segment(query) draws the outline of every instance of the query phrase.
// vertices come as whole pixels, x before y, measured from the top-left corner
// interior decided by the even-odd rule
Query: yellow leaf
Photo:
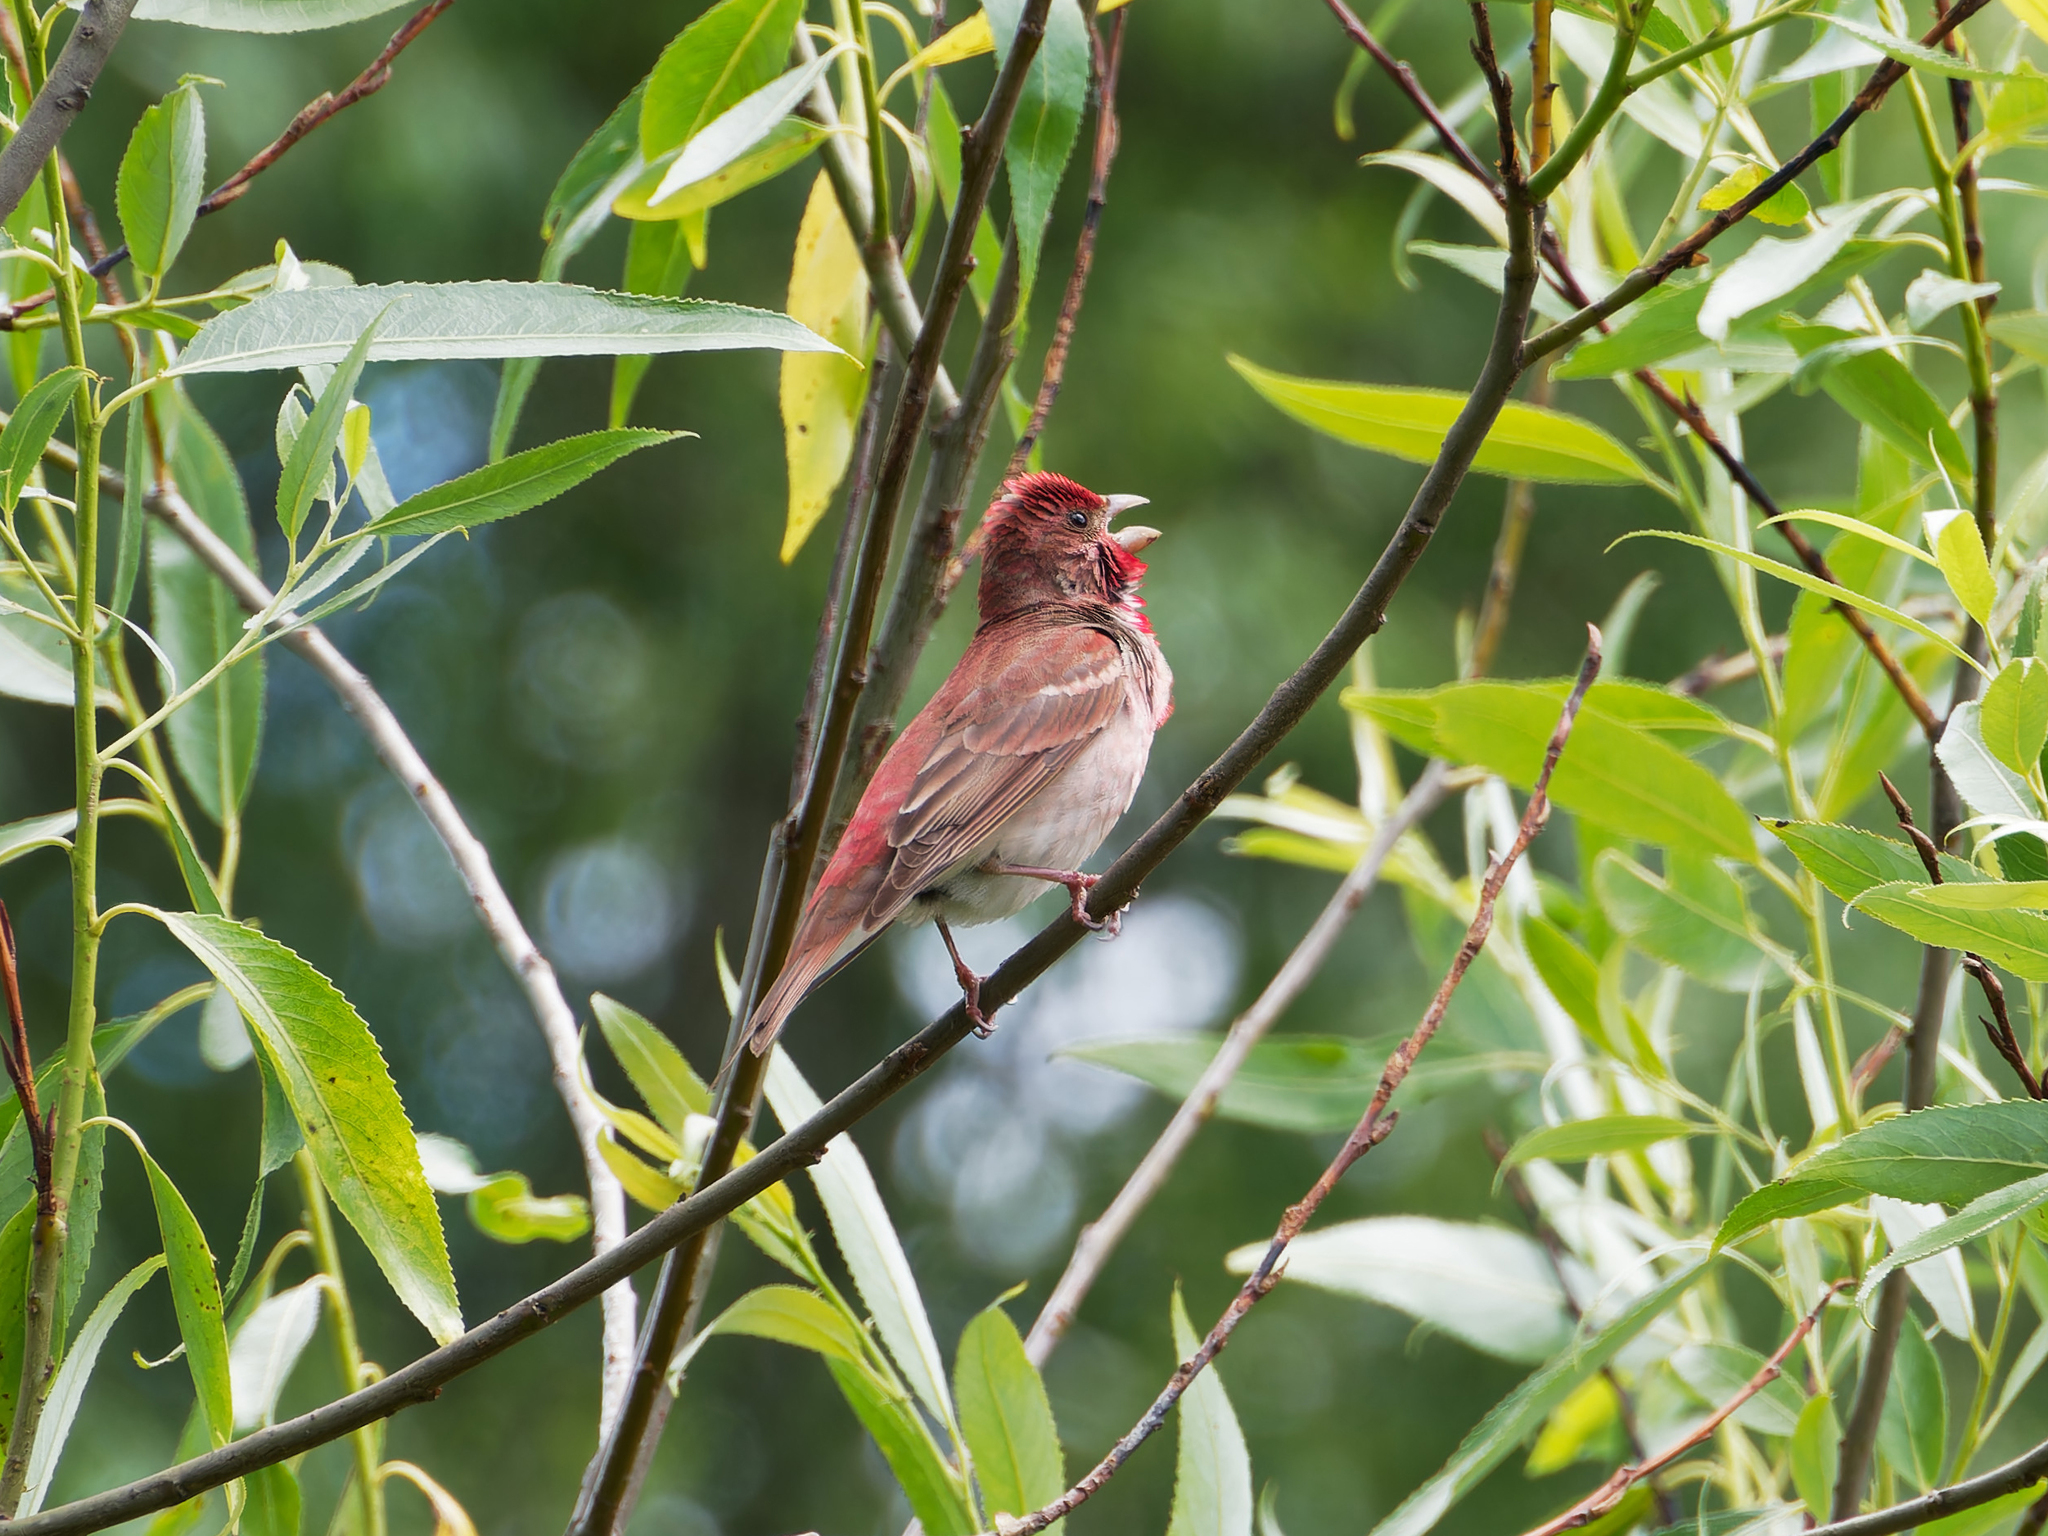
[[[1602,1443],[1619,1420],[1619,1399],[1610,1381],[1603,1375],[1591,1376],[1552,1412],[1528,1457],[1524,1473],[1532,1478],[1546,1476],[1584,1459],[1599,1457],[1603,1452]]]
[[[2048,4],[2041,0],[2005,0],[2006,8],[2020,20],[2030,32],[2040,39],[2048,40]]]
[[[1981,535],[1971,515],[1957,508],[1923,514],[1926,538],[1951,589],[1967,613],[1981,625],[1988,622],[1997,594]]]
[[[941,35],[912,58],[906,68],[919,69],[950,64],[993,51],[993,40],[986,11],[978,11],[964,22]],[[1096,10],[1099,16],[1127,4],[1130,0],[1103,0]],[[2029,0],[2036,5],[2044,0]]]
[[[859,252],[825,173],[814,182],[797,236],[786,312],[853,355],[786,353],[781,366],[780,398],[789,478],[789,502],[781,559],[790,562],[824,514],[847,467],[864,389],[864,370],[853,358],[863,355],[867,321],[867,283]]]

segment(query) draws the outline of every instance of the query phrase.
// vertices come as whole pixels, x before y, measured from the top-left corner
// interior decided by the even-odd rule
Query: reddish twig
[[[1598,629],[1588,625],[1588,654],[1562,710],[1512,845],[1494,857],[1480,890],[1474,917],[1446,975],[1415,1030],[1388,1058],[1372,1101],[1334,1159],[1301,1200],[1287,1209],[1264,1256],[1193,1356],[1181,1364],[1141,1419],[1086,1476],[1057,1499],[1020,1521],[1001,1523],[1001,1536],[1033,1536],[1066,1516],[1101,1489],[1158,1429],[1198,1375],[1215,1359],[1250,1309],[1276,1286],[1287,1249],[1351,1165],[1393,1131],[1398,1117],[1387,1110],[1389,1102],[1436,1031],[1459,984],[1488,937],[1498,896],[1512,868],[1545,824],[1549,816],[1548,786],[1586,693],[1601,668],[1601,643]]]
[[[391,38],[379,55],[340,93],[323,93],[301,108],[277,137],[198,204],[194,218],[212,214],[241,198],[255,177],[267,170],[302,138],[337,114],[383,88],[390,81],[393,62],[455,0],[429,0]],[[0,329],[10,328],[15,320],[52,301],[54,292],[47,290],[30,296],[0,312]],[[103,277],[130,254],[126,243],[98,256],[86,270],[96,278]]]
[[[29,1142],[40,1211],[47,1214],[51,1208],[51,1126],[39,1109],[31,1055],[19,985],[17,944],[5,903],[0,901],[0,989],[4,991],[12,1044],[0,1041],[0,1054],[21,1106],[24,1129]]]
[[[1986,961],[1977,953],[1964,951],[1962,966],[1978,983],[1996,1020],[1979,1018],[1996,1052],[2008,1062],[2033,1100],[2048,1097],[2040,1080],[2027,1064],[2009,1017],[2003,985]],[[1895,811],[1896,819],[1915,847],[1932,884],[1944,883],[1937,850],[1932,838],[1918,828],[1909,804],[1885,774],[1879,773],[1881,784]]]
[[[1656,1456],[1640,1463],[1623,1466],[1595,1491],[1562,1514],[1528,1532],[1526,1536],[1552,1536],[1584,1526],[1615,1507],[1630,1487],[1664,1469],[1682,1456],[1707,1440],[1734,1412],[1781,1375],[1784,1362],[1816,1326],[1825,1308],[1841,1290],[1855,1282],[1844,1278],[1828,1287],[1783,1343],[1749,1381],[1685,1437]]]
[[[1010,477],[1023,472],[1062,386],[1067,358],[1089,277],[1112,164],[1119,146],[1119,123],[1114,105],[1128,10],[1119,11],[1106,49],[1098,32],[1094,38],[1099,80],[1096,133],[1089,191],[1074,261],[1044,361],[1040,386],[1028,425],[1015,446],[1006,473]]]

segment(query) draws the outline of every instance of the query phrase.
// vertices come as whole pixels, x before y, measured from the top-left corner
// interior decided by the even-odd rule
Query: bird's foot
[[[939,919],[936,925],[954,966],[956,979],[962,993],[965,1012],[978,1039],[987,1039],[994,1033],[995,1024],[980,1008],[980,989],[984,979],[967,966],[960,954],[947,924]]]
[[[1107,932],[1113,939],[1121,930],[1121,910],[1105,919],[1095,919],[1087,910],[1087,897],[1101,880],[1100,876],[1072,870],[1058,870],[1044,867],[1007,865],[990,858],[981,867],[983,873],[1039,879],[1064,886],[1070,894],[1072,916],[1077,923],[1094,932]]]

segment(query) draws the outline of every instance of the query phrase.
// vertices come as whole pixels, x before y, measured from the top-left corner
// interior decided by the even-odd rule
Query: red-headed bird
[[[977,977],[961,959],[949,927],[993,922],[1018,912],[1051,882],[1067,887],[1076,919],[1100,929],[1083,904],[1097,877],[1078,872],[1132,802],[1155,735],[1172,711],[1172,678],[1136,592],[1146,566],[1137,556],[1159,533],[1137,525],[1111,532],[1110,520],[1145,499],[1097,494],[1058,474],[1034,473],[1007,481],[986,515],[977,632],[952,674],[885,754],[807,906],[787,962],[750,1021],[748,1041],[763,1053],[807,992],[896,921],[935,922],[954,963],[971,1020],[985,1032]]]

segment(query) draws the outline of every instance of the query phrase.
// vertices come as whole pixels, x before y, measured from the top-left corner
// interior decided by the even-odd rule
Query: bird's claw
[[[1087,898],[1099,881],[1101,876],[1081,874],[1066,882],[1071,898],[1071,910],[1074,921],[1093,932],[1120,931],[1120,912],[1111,914],[1107,919],[1097,919],[1091,916],[1087,908]]]

